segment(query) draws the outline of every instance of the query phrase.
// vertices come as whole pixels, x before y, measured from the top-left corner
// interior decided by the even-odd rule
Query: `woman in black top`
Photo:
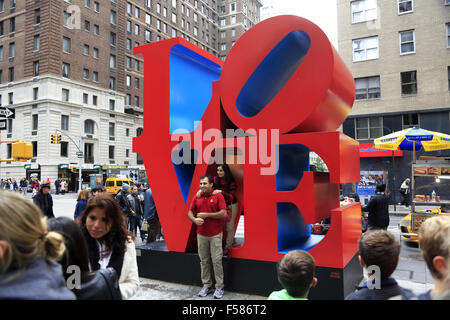
[[[63,272],[68,288],[76,295],[78,300],[121,300],[121,293],[119,289],[118,278],[117,274],[114,268],[101,269],[96,272],[89,272],[89,261],[87,245],[82,232],[76,223],[71,219],[64,217],[59,217],[48,220],[47,223],[50,230],[60,233],[64,238],[66,250],[61,260],[59,261],[63,268]],[[76,279],[79,273],[80,278]]]

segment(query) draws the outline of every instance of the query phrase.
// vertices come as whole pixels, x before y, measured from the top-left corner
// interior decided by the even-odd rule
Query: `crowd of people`
[[[135,244],[138,234],[145,243],[155,242],[163,236],[151,189],[145,189],[139,184],[131,186],[124,184],[116,196],[106,193],[103,186],[81,191],[78,196],[73,219],[54,216],[52,208],[53,204],[50,192],[50,184],[43,183],[32,202],[18,194],[0,191],[0,299],[12,299],[117,300],[130,298],[138,291],[139,281]],[[377,187],[378,196],[362,209],[369,212],[369,229],[360,237],[358,244],[360,265],[368,272],[369,280],[347,296],[345,300],[450,299],[450,216],[441,215],[427,219],[420,228],[419,245],[425,261],[435,281],[434,289],[418,295],[400,286],[392,276],[399,262],[400,244],[387,229],[383,184]],[[228,166],[224,164],[217,167],[216,176],[204,176],[200,178],[200,189],[191,200],[187,217],[196,229],[198,252],[200,263],[202,287],[197,296],[204,297],[214,292],[214,299],[221,299],[224,294],[224,277],[222,258],[227,255],[234,242],[234,220],[237,214],[236,182]],[[306,300],[311,289],[321,282],[315,273],[315,259],[310,253],[300,250],[294,250],[287,253],[277,265],[278,280],[283,289],[270,294],[268,300]],[[380,209],[383,213],[379,219],[371,219]],[[143,227],[144,220],[148,225],[146,233]]]
[[[421,252],[434,281],[434,288],[423,293],[417,294],[408,289],[401,287],[393,276],[398,264],[400,252],[400,244],[391,233],[383,229],[373,229],[366,232],[359,238],[358,245],[360,266],[366,270],[369,279],[346,297],[345,300],[450,300],[450,215],[439,215],[427,219],[422,225],[419,232],[419,245]],[[315,262],[313,257],[307,252],[299,250],[294,250],[287,253],[277,265],[278,281],[284,289],[270,293],[269,300],[306,300],[312,287],[315,287],[320,280],[315,277]]]
[[[16,178],[11,178],[1,179],[0,184],[0,190],[5,190],[13,192],[21,192],[25,197],[29,191],[34,196],[40,189],[42,184],[46,184],[51,185],[50,179],[48,178],[40,182],[37,178],[32,178],[28,179],[23,176],[18,182]],[[54,182],[55,189],[57,194],[65,194],[68,190],[68,186],[67,182],[63,179],[58,178]]]

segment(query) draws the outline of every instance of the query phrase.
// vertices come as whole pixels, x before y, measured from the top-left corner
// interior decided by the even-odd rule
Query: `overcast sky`
[[[261,0],[263,5],[270,3],[274,6],[277,15],[284,14],[293,14],[307,19],[318,25],[327,35],[333,45],[337,48],[337,13],[336,0]]]

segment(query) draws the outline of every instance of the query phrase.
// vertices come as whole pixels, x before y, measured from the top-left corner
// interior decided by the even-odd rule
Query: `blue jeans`
[[[141,232],[142,223],[142,217],[137,215],[129,215],[130,231],[134,233],[135,234],[137,234],[137,227]],[[141,233],[141,239],[143,235],[142,232]]]

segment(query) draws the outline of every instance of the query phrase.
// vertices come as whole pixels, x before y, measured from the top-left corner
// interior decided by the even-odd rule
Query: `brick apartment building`
[[[239,36],[259,21],[260,1],[255,0],[24,0],[0,0],[0,105],[15,108],[15,120],[8,120],[7,130],[1,132],[3,140],[24,140],[33,145],[33,158],[25,164],[17,162],[3,163],[0,167],[0,178],[11,177],[35,176],[40,179],[50,178],[52,182],[58,177],[66,179],[73,190],[77,184],[78,159],[76,153],[80,138],[83,155],[83,183],[88,183],[90,174],[133,174],[141,178],[144,173],[143,162],[139,155],[132,152],[132,138],[142,133],[143,113],[143,59],[133,55],[133,47],[174,37],[182,37],[205,50],[223,59]],[[11,144],[1,144],[0,149],[0,158],[9,159],[11,155]],[[56,129],[62,131],[62,144],[50,144],[50,136]]]
[[[356,99],[351,112],[342,127],[342,132],[364,144],[368,151],[374,139],[412,126],[450,134],[450,0],[359,0],[355,1],[338,0],[338,23],[339,53],[355,77]],[[412,151],[404,151],[403,156],[395,159],[395,173],[391,168],[391,157],[373,157],[368,153],[361,153],[361,171],[383,171],[389,173],[389,189],[393,189],[393,177],[396,176],[396,200],[401,198],[397,190],[404,179],[411,176]],[[435,187],[437,193],[450,195],[448,191],[448,184],[436,184],[431,180],[420,193],[429,194]],[[435,152],[418,152],[417,157],[424,155],[450,156],[449,149]]]

